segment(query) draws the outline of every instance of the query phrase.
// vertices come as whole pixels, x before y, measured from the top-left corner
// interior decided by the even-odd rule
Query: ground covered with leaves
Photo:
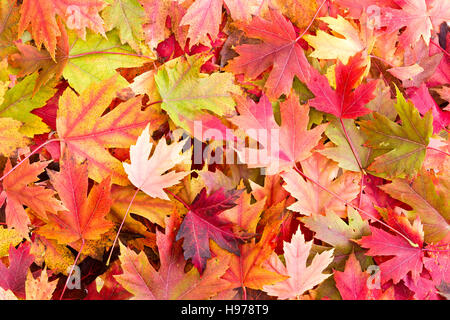
[[[445,299],[449,297],[450,152],[448,130],[450,111],[449,0],[23,0],[0,0],[0,299],[345,299],[371,300],[386,299]]]

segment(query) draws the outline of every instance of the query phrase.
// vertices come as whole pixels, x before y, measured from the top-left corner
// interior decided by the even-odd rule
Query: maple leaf
[[[266,94],[271,98],[277,99],[281,94],[289,94],[295,75],[301,81],[307,83],[310,78],[312,68],[309,64],[301,47],[297,42],[296,35],[293,25],[275,10],[270,10],[270,21],[257,16],[252,19],[251,23],[242,27],[248,37],[253,38],[260,39],[263,43],[255,44],[246,44],[238,46],[235,49],[240,56],[229,62],[225,69],[238,74],[243,72],[247,78],[256,78],[267,69],[272,66],[274,66],[265,84]]]
[[[267,5],[265,0],[224,0],[225,5],[229,9],[232,19],[238,21],[247,21],[251,19],[252,15],[260,15],[261,13]]]
[[[0,59],[4,58],[10,53],[14,52],[13,46],[13,42],[17,39],[17,25],[20,18],[19,7],[16,0],[1,0],[0,3]]]
[[[382,283],[392,279],[394,284],[397,284],[400,280],[405,279],[408,273],[410,272],[415,283],[423,269],[423,261],[424,253],[422,249],[423,243],[423,233],[422,226],[420,219],[416,219],[412,225],[405,216],[402,215],[395,218],[396,227],[402,232],[407,234],[411,240],[407,240],[397,234],[394,235],[378,228],[370,226],[371,235],[363,238],[357,242],[364,248],[368,248],[367,256],[392,256],[392,258],[379,264]]]
[[[438,249],[433,252],[429,251],[429,256],[423,258],[425,268],[428,270],[432,278],[433,283],[436,285],[440,285],[444,282],[450,282],[450,275],[448,271],[450,259],[450,256],[446,250],[450,249],[447,241],[443,240],[444,241],[439,242],[434,245],[429,245],[428,248]],[[442,248],[443,250],[439,250]]]
[[[105,21],[106,29],[109,31],[116,27],[119,31],[120,40],[122,44],[128,43],[134,50],[139,51],[139,46],[140,42],[143,38],[143,31],[142,27],[144,20],[145,12],[138,0],[104,0],[111,5],[104,10],[103,9],[102,15]]]
[[[438,134],[441,130],[445,130],[450,123],[450,112],[441,110],[440,108],[430,94],[427,86],[423,83],[419,88],[409,88],[407,91],[409,97],[422,115],[426,114],[430,109],[432,110],[433,120],[433,132]]]
[[[183,17],[180,23],[182,25],[189,25],[189,29],[188,36],[191,40],[191,45],[199,43],[209,44],[209,40],[207,36],[209,34],[211,38],[216,39],[219,32],[219,28],[222,18],[222,10],[223,0],[199,0],[192,3]]]
[[[359,85],[354,91],[353,89],[365,72],[364,61],[361,52],[350,58],[346,65],[338,62],[335,70],[336,82],[336,90],[334,91],[328,84],[327,78],[317,72],[311,77],[311,81],[307,84],[309,89],[314,93],[315,98],[309,101],[310,105],[321,111],[332,114],[339,118],[355,118],[370,113],[371,110],[363,107],[374,98],[373,92],[378,81],[371,81],[365,84]]]
[[[272,5],[277,8],[287,17],[299,28],[306,28],[307,26],[313,18],[318,7],[316,0],[308,0],[304,1],[298,0],[272,0]]]
[[[373,288],[369,288],[369,274],[362,271],[361,266],[354,253],[352,253],[349,257],[346,263],[344,272],[338,271],[334,271],[334,278],[336,282],[336,285],[343,300],[395,300],[394,291],[392,286],[383,292],[379,289]]]
[[[210,111],[219,116],[225,116],[233,113],[235,104],[230,93],[240,93],[239,87],[233,84],[233,75],[229,73],[214,73],[210,75],[204,74],[200,72],[200,67],[210,58],[203,56],[195,55],[185,57],[183,56],[168,62],[160,69],[155,77],[157,87],[162,99],[161,108],[167,112],[173,122],[178,126],[186,130],[193,135],[194,131],[194,121],[199,121],[208,122],[213,117],[205,111]],[[213,126],[224,131],[227,128],[216,119],[218,123]],[[201,140],[203,137],[195,137]]]
[[[169,36],[169,32],[166,31],[166,21],[171,11],[174,12],[174,6],[179,3],[172,0],[139,0],[145,10],[146,20],[146,24],[142,27],[145,34],[146,42],[152,48],[156,48],[159,43],[164,40]]]
[[[21,237],[17,230],[13,229],[4,228],[0,228],[0,258],[1,258],[8,255],[8,253],[10,246],[15,246],[19,244],[23,239],[22,235]]]
[[[33,46],[21,43],[16,43],[16,46],[20,53],[17,53],[10,56],[11,65],[20,68],[19,77],[22,77],[33,73],[40,70],[39,75],[36,80],[33,92],[33,96],[37,93],[41,86],[45,85],[53,78],[59,79],[68,61],[69,46],[67,34],[65,28],[59,20],[58,24],[60,31],[60,36],[57,37],[57,45],[55,53],[55,60],[51,57],[48,51],[39,49]]]
[[[424,70],[421,66],[416,63],[415,64],[408,66],[396,67],[386,70],[388,71],[397,78],[403,81],[410,79],[412,79],[416,76],[424,71]]]
[[[186,14],[187,8],[191,3],[187,1],[181,3],[175,0],[139,0],[145,10],[146,18],[143,28],[146,43],[153,49],[157,48],[158,44],[170,37],[170,32],[172,32],[181,47],[185,47],[189,27],[180,24],[183,17]],[[170,18],[170,31],[167,25],[168,18]]]
[[[361,270],[361,266],[355,255],[352,253],[349,257],[346,263],[344,272],[336,271],[334,273],[334,278],[336,282],[336,286],[339,290],[340,293],[343,300],[366,300],[368,296],[369,290],[367,284],[369,275]]]
[[[289,279],[277,283],[273,285],[264,286],[263,290],[272,296],[276,296],[279,299],[297,299],[305,292],[327,279],[332,274],[324,274],[323,272],[333,260],[333,255],[334,249],[329,250],[315,255],[308,267],[307,260],[311,250],[312,241],[306,243],[300,229],[293,235],[290,243],[284,242],[283,248],[286,264],[285,266],[274,252],[268,261],[267,266],[270,270],[289,276]]]
[[[434,24],[435,27],[439,26],[442,22],[450,20],[450,6],[448,2],[436,0],[394,0],[395,4],[402,9],[395,9],[388,7],[382,8],[380,18],[381,26],[387,26],[386,32],[390,33],[406,27],[405,31],[399,36],[400,46],[405,47],[414,44],[422,38],[428,46],[429,44]]]
[[[0,154],[7,157],[12,155],[17,149],[26,146],[28,142],[28,140],[20,131],[22,123],[18,121],[11,118],[0,118]]]
[[[425,240],[428,242],[436,242],[441,240],[448,235],[450,228],[450,211],[445,199],[448,190],[443,190],[439,192],[436,187],[431,174],[425,171],[421,171],[417,176],[412,183],[403,179],[396,179],[391,183],[379,187],[393,197],[411,206],[413,209],[412,213],[419,216],[424,225]]]
[[[127,300],[133,296],[132,294],[127,291],[119,284],[115,278],[115,276],[121,274],[121,270],[119,260],[118,262],[113,263],[109,269],[103,274],[94,281],[89,284],[86,289],[87,289],[88,293],[84,300]]]
[[[23,123],[23,125],[20,129],[20,132],[29,137],[32,137],[36,134],[41,134],[49,131],[48,126],[43,122],[41,118],[31,113],[32,110],[39,108],[45,105],[46,101],[50,99],[55,94],[56,90],[49,84],[43,87],[33,96],[33,85],[36,81],[39,75],[35,74],[26,77],[26,78],[12,88],[7,91],[5,95],[3,104],[0,105],[0,117],[12,118]]]
[[[250,20],[251,14],[257,12],[252,8],[258,8],[260,0],[198,0],[192,3],[184,15],[179,25],[189,25],[188,37],[191,39],[190,46],[198,43],[202,43],[208,45],[210,41],[208,35],[214,40],[216,39],[219,32],[219,28],[222,20],[222,6],[225,3],[229,10],[233,19],[238,21],[241,20]]]
[[[324,215],[327,209],[333,211],[339,216],[344,217],[346,214],[345,204],[328,192],[324,190],[317,185],[303,179],[294,169],[280,174],[286,183],[283,187],[298,201],[287,208],[290,210],[298,212],[304,215]],[[342,198],[349,202],[356,198],[359,192],[359,173],[346,172],[338,177],[339,168],[337,164],[317,152],[305,160],[300,162],[302,167],[304,174],[318,182],[324,187],[338,195]]]
[[[69,286],[49,279],[65,278],[77,263],[90,275],[81,279],[86,290],[67,290],[69,299],[266,299],[271,297],[281,299],[442,299],[449,296],[449,213],[447,207],[449,157],[448,118],[448,32],[446,23],[450,18],[448,0],[366,0],[362,1],[272,0],[0,0],[0,219],[5,225],[0,228],[0,299],[54,299]],[[116,223],[123,227],[119,258],[100,269],[105,253],[115,243]],[[372,278],[365,269],[372,263],[380,267],[381,287],[372,288]],[[183,138],[187,135],[195,139],[194,150]],[[348,204],[359,199],[360,213]],[[393,85],[397,87],[397,103],[391,98]]]
[[[9,250],[9,265],[8,269],[0,260],[0,287],[6,290],[11,290],[17,297],[21,298],[25,298],[25,286],[27,274],[30,266],[33,262],[34,256],[30,254],[30,247],[29,243],[24,243],[17,249],[11,246]]]
[[[120,104],[111,111],[105,114],[105,110],[116,96],[116,92],[121,88],[116,76],[100,84],[93,84],[78,97],[70,88],[65,90],[60,99],[56,123],[58,135],[66,147],[79,163],[84,160],[88,160],[89,177],[98,182],[102,181],[106,176],[111,176],[112,182],[121,185],[129,184],[128,178],[124,171],[121,161],[112,156],[105,148],[127,148],[135,142],[142,129],[149,123],[157,128],[164,118],[149,108],[142,112],[140,107],[142,103],[140,97],[133,98]]]
[[[350,16],[354,17],[355,18],[359,18],[363,12],[367,12],[367,9],[372,5],[383,6],[393,4],[393,0],[366,0],[358,2],[356,2],[352,0],[335,0],[334,2],[340,6],[341,7],[348,9],[349,11]]]
[[[20,10],[21,15],[19,23],[19,35],[21,35],[31,23],[31,34],[39,49],[44,44],[52,58],[55,59],[55,54],[57,42],[57,37],[61,35],[55,15],[58,15],[64,19],[69,28],[76,29],[79,35],[84,39],[87,27],[104,35],[103,22],[98,13],[101,10],[107,5],[103,0],[44,0],[40,1],[28,0],[24,0]]]
[[[406,74],[402,80],[403,87],[407,88],[412,87],[420,87],[425,82],[436,82],[436,85],[440,84],[445,81],[445,75],[446,64],[446,60],[441,52],[433,52],[434,46],[429,48],[425,43],[422,39],[413,46],[408,46],[405,50],[403,61],[403,65],[408,67],[403,67],[388,69],[389,72],[393,73],[392,70],[400,70],[403,68],[407,70],[409,67],[418,71],[411,73],[410,77]]]
[[[241,191],[232,190],[228,191],[221,189],[212,193],[208,196],[205,188],[203,188],[193,201],[181,225],[177,235],[176,240],[184,238],[183,245],[185,259],[191,259],[195,267],[201,272],[205,269],[207,259],[211,257],[209,242],[210,239],[214,240],[219,246],[235,254],[239,255],[238,242],[238,238],[233,232],[229,223],[220,218],[219,214],[226,210],[234,207]]]
[[[249,288],[257,290],[262,290],[263,286],[273,284],[286,279],[286,277],[263,267],[262,265],[269,257],[275,246],[273,242],[280,225],[280,220],[268,225],[264,230],[260,240],[257,244],[254,238],[249,243],[239,244],[239,255],[232,254],[216,245],[212,245],[211,249],[214,254],[218,256],[230,256],[230,261],[229,268],[222,278],[230,282],[231,288]],[[225,211],[220,216],[232,223],[235,227],[237,232],[244,232],[248,234],[256,234],[256,228],[265,204],[265,198],[251,205],[251,193],[242,192],[236,203],[238,204],[233,208]]]
[[[32,274],[29,272],[26,279],[25,286],[25,295],[27,300],[51,300],[54,291],[57,285],[57,281],[49,282],[46,268],[41,271],[41,275],[36,279],[34,279]]]
[[[85,41],[79,39],[75,33],[69,33],[69,60],[63,71],[63,76],[76,91],[80,93],[89,88],[91,84],[106,81],[117,74],[116,69],[121,68],[126,68],[139,67],[150,60],[147,58],[136,56],[128,45],[121,45],[119,34],[116,29],[106,34],[107,39],[97,34],[88,33]],[[123,86],[128,86],[128,82],[122,76],[118,75],[118,82]]]
[[[185,263],[182,253],[180,243],[175,241],[175,234],[179,225],[178,216],[175,212],[166,223],[165,235],[157,230],[157,243],[161,263],[158,272],[152,266],[143,252],[137,254],[121,244],[121,254],[119,257],[124,274],[113,276],[123,287],[134,295],[134,299],[145,300],[152,300],[169,299],[173,300],[198,299],[208,299],[214,296],[219,292],[228,288],[229,286],[228,282],[220,278],[228,268],[228,261],[215,258],[208,260],[205,271],[201,277],[196,268],[191,268],[190,272],[184,273]]]
[[[48,213],[55,213],[59,210],[64,209],[58,200],[54,198],[55,192],[42,186],[31,184],[39,180],[38,175],[41,174],[49,162],[35,162],[31,164],[26,160],[22,165],[18,167],[3,179],[3,191],[6,195],[6,224],[10,227],[15,228],[21,236],[28,238],[28,226],[30,222],[28,215],[23,206],[24,205],[30,208],[41,218],[46,218]],[[6,164],[4,173],[9,172],[12,167],[9,158]]]
[[[250,148],[240,149],[238,151],[240,157],[250,168],[257,167],[267,167],[266,169],[268,174],[276,174],[286,169],[290,169],[296,162],[301,161],[307,158],[311,155],[311,149],[318,143],[327,124],[319,125],[311,130],[307,130],[309,119],[309,105],[299,105],[298,97],[292,93],[289,98],[280,104],[281,122],[281,127],[276,123],[274,118],[272,106],[270,102],[266,96],[262,96],[258,105],[250,99],[238,96],[235,97],[238,104],[237,108],[239,115],[230,119],[230,121],[245,131],[249,137],[259,142],[265,149],[259,150]]]
[[[357,240],[364,236],[370,235],[370,231],[368,222],[363,220],[359,213],[351,207],[347,208],[348,224],[332,211],[328,210],[325,216],[321,215],[313,215],[309,217],[304,217],[300,219],[308,228],[315,232],[315,238],[319,239],[333,246],[337,253],[344,254],[349,254],[354,247],[354,242],[351,240]]]
[[[130,180],[134,185],[147,194],[152,197],[156,197],[165,200],[170,200],[164,189],[179,183],[181,179],[190,173],[185,171],[177,172],[173,171],[166,173],[165,172],[171,169],[176,165],[185,161],[189,161],[191,156],[189,151],[181,155],[180,154],[185,144],[185,140],[167,145],[166,139],[161,139],[156,146],[152,156],[149,158],[153,145],[150,140],[149,124],[147,126],[137,140],[136,144],[130,147],[130,156],[131,164],[123,163],[123,166]]]
[[[49,222],[38,230],[40,234],[50,239],[55,239],[61,244],[70,244],[79,240],[93,240],[100,239],[100,236],[111,228],[113,224],[105,219],[106,214],[109,212],[111,204],[110,192],[111,182],[110,178],[106,178],[99,184],[94,186],[91,190],[88,197],[88,169],[86,163],[78,165],[74,157],[66,153],[63,158],[60,172],[47,171],[52,184],[57,191],[60,198],[67,210],[61,211],[56,215],[54,214],[49,215]]]
[[[361,121],[360,125],[364,133],[368,138],[366,145],[378,151],[380,155],[376,157],[374,162],[367,169],[374,171],[374,174],[382,177],[402,177],[414,175],[420,169],[425,156],[427,147],[433,130],[432,125],[433,121],[431,112],[427,112],[423,118],[421,118],[418,111],[411,102],[407,102],[397,87],[397,101],[395,107],[402,122],[401,126],[386,117],[376,112],[373,115],[375,120]]]
[[[311,46],[316,49],[309,55],[312,57],[322,59],[338,59],[346,64],[350,57],[354,56],[358,53],[363,51],[370,47],[363,42],[362,37],[357,29],[348,21],[338,14],[337,18],[329,17],[322,17],[317,19],[326,22],[329,28],[345,38],[333,36],[321,30],[318,30],[315,36],[311,35],[306,35],[302,38]],[[361,63],[366,65],[366,60],[362,60]]]
[[[349,143],[346,137],[341,123],[335,118],[334,118],[327,127],[325,131],[326,136],[336,145],[330,148],[327,143],[327,147],[317,151],[328,158],[339,163],[339,166],[344,169],[357,172],[360,172],[361,170]],[[363,169],[367,168],[371,160],[372,150],[364,146],[366,138],[361,131],[356,125],[354,121],[350,119],[344,119],[343,123],[349,138],[355,147],[356,155],[360,161]]]
[[[64,245],[58,244],[56,240],[48,239],[35,233],[31,247],[30,253],[36,257],[34,263],[42,267],[45,264],[46,267],[51,270],[53,274],[62,273],[60,274],[68,275],[70,268],[74,263],[75,258],[71,251],[68,247]]]
[[[57,37],[57,44],[55,61],[46,50],[41,50],[31,45],[19,43],[14,44],[20,52],[12,54],[9,58],[12,67],[20,68],[18,75],[19,77],[36,72],[40,69],[39,75],[36,80],[33,92],[33,96],[44,85],[52,79],[59,79],[61,74],[77,92],[81,92],[85,90],[93,83],[98,83],[103,80],[107,80],[117,74],[116,69],[142,66],[149,58],[136,56],[128,45],[121,45],[117,31],[112,31],[107,33],[108,39],[96,34],[89,33],[84,41],[79,38],[74,32],[68,34],[60,22],[59,24],[61,35]],[[117,80],[124,86],[129,84],[123,77],[119,75]]]
[[[174,203],[169,201],[158,198],[149,198],[149,196],[143,192],[138,192],[134,199],[134,200],[130,207],[130,212],[146,218],[152,222],[164,227],[164,219],[169,213],[173,211]],[[135,192],[135,188],[126,187],[112,186],[111,194],[113,201],[111,207],[112,210],[118,214],[126,212]]]

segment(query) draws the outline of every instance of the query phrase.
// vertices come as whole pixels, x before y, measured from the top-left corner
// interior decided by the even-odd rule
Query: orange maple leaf
[[[111,180],[109,177],[105,179],[99,184],[94,186],[91,190],[88,197],[88,171],[86,163],[78,165],[74,157],[66,153],[63,158],[60,172],[47,171],[53,185],[67,210],[61,211],[57,214],[50,214],[48,223],[39,229],[40,234],[50,239],[54,239],[63,244],[67,244],[75,242],[79,240],[96,240],[100,239],[101,235],[110,229],[114,225],[110,222],[105,220],[105,216],[109,213],[112,200],[110,196]]]
[[[107,4],[102,0],[24,0],[20,10],[21,16],[19,23],[19,36],[21,36],[31,23],[31,35],[39,48],[43,43],[54,60],[57,43],[57,38],[61,33],[55,16],[57,15],[64,19],[69,28],[77,30],[79,36],[84,39],[86,34],[87,27],[98,33],[105,35],[105,31],[103,25],[103,21],[99,15],[99,13]]]
[[[3,192],[6,196],[6,224],[10,227],[15,228],[23,237],[28,238],[28,226],[31,223],[28,215],[23,206],[27,206],[39,217],[43,219],[47,218],[47,213],[54,213],[64,208],[56,198],[54,198],[55,192],[37,184],[31,185],[39,180],[38,175],[42,173],[50,161],[29,163],[29,161],[25,161],[8,175],[3,179]],[[8,158],[4,172],[9,172],[12,168],[10,160]]]
[[[134,295],[134,299],[145,300],[158,300],[162,299],[166,300],[171,299],[175,300],[194,299],[192,300],[208,299],[214,296],[219,292],[229,288],[229,282],[220,278],[227,269],[229,259],[225,259],[213,258],[208,261],[205,271],[201,277],[196,268],[192,268],[189,272],[185,273],[185,262],[181,248],[181,243],[175,241],[175,237],[179,224],[179,216],[175,211],[168,220],[167,218],[165,234],[157,231],[157,244],[161,263],[158,271],[151,265],[143,251],[138,254],[121,244],[121,253],[120,258],[123,274],[113,276],[123,287]]]
[[[115,76],[100,84],[94,84],[78,96],[71,88],[66,89],[60,99],[56,123],[57,130],[59,137],[63,142],[62,147],[66,146],[80,164],[84,159],[88,160],[89,177],[98,182],[102,181],[104,177],[111,176],[112,182],[116,184],[125,185],[130,184],[121,162],[110,154],[106,148],[128,148],[134,143],[144,127],[150,123],[152,128],[158,128],[166,117],[158,114],[151,108],[141,111],[142,97],[136,97],[120,104],[111,111],[105,114],[105,110],[116,96],[116,92],[120,89],[117,76]]]
[[[245,293],[245,288],[249,288],[257,290],[262,290],[263,286],[273,284],[286,279],[287,277],[263,267],[262,264],[268,259],[276,244],[273,242],[279,229],[281,221],[275,221],[275,223],[269,224],[265,227],[261,239],[257,242],[253,239],[247,243],[239,245],[239,255],[233,254],[221,248],[213,243],[212,248],[213,253],[219,256],[230,256],[230,267],[226,272],[222,278],[230,282],[233,288],[243,288]],[[238,231],[250,234],[256,234],[256,228],[265,204],[265,198],[253,204],[250,203],[251,198],[251,194],[243,192],[240,197],[236,202],[237,206],[222,213],[221,217],[233,223]]]

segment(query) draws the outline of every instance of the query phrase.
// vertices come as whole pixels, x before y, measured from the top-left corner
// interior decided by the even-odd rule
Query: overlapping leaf
[[[411,176],[418,172],[425,157],[427,147],[433,131],[432,125],[433,121],[431,112],[426,113],[422,119],[418,111],[411,102],[407,102],[397,88],[397,102],[395,106],[402,123],[398,124],[392,121],[380,114],[374,112],[374,120],[364,121],[360,123],[362,129],[368,138],[367,145],[380,153],[373,163],[369,166],[369,170],[373,170],[378,175],[385,177],[400,177]]]
[[[259,44],[244,44],[235,48],[239,56],[231,61],[226,69],[235,73],[244,73],[247,78],[255,78],[271,66],[273,68],[265,85],[267,95],[271,98],[277,98],[282,94],[288,94],[292,87],[294,76],[298,77],[300,81],[306,82],[310,81],[311,67],[306,59],[303,50],[297,42],[296,35],[293,25],[280,14],[273,9],[270,13],[270,20],[265,20],[258,16],[253,18],[251,24],[244,25],[242,28],[248,37],[259,39],[263,42]]]

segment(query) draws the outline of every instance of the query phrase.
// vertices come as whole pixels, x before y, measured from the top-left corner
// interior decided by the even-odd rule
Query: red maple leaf
[[[242,27],[248,37],[262,40],[261,44],[245,44],[237,47],[236,50],[240,56],[232,60],[226,68],[228,70],[238,74],[243,72],[247,78],[256,78],[267,69],[272,66],[274,66],[269,76],[265,85],[267,95],[271,98],[277,98],[282,94],[288,94],[291,89],[294,76],[298,77],[300,81],[305,82],[309,80],[312,68],[309,64],[301,47],[297,42],[296,34],[292,23],[276,11],[272,10],[270,13],[270,21],[257,16],[252,19],[251,23]]]
[[[0,261],[0,287],[6,290],[11,290],[14,294],[20,298],[25,298],[25,284],[29,267],[34,262],[34,256],[30,254],[30,243],[25,243],[17,249],[11,246],[9,250],[9,269]]]
[[[399,37],[401,47],[406,47],[416,43],[422,37],[428,46],[431,36],[431,31],[433,30],[433,26],[438,27],[442,22],[450,20],[450,4],[448,1],[436,0],[394,0],[392,1],[402,9],[384,8],[382,9],[380,18],[381,26],[387,26],[386,32],[388,33],[407,27]]]
[[[335,69],[336,87],[336,91],[331,88],[326,77],[317,72],[313,73],[311,80],[308,84],[308,88],[314,93],[315,98],[310,101],[310,105],[323,112],[332,114],[339,118],[355,118],[369,113],[372,111],[364,106],[374,98],[373,92],[375,89],[377,81],[371,81],[366,84],[362,84],[353,90],[365,72],[364,60],[361,52],[350,58],[346,65],[339,61]]]
[[[407,91],[408,95],[413,102],[415,106],[419,111],[423,115],[431,109],[433,116],[433,121],[434,133],[438,133],[446,128],[450,123],[450,112],[445,111],[441,110],[430,94],[427,85],[423,83],[419,88],[408,88]]]
[[[381,275],[382,284],[392,279],[395,285],[406,278],[410,271],[413,281],[417,281],[423,269],[423,263],[424,253],[422,249],[423,243],[423,234],[422,225],[419,219],[416,219],[412,226],[406,216],[400,215],[395,216],[391,211],[389,214],[389,224],[406,236],[394,235],[376,227],[370,227],[372,235],[364,237],[357,242],[364,248],[370,248],[366,254],[370,256],[380,256],[391,257],[390,259],[379,264]],[[406,237],[410,240],[409,242]]]
[[[219,214],[236,206],[236,201],[239,197],[241,190],[235,190],[225,191],[221,188],[208,196],[204,187],[194,200],[187,213],[177,235],[176,240],[184,238],[183,245],[185,260],[192,258],[192,262],[201,273],[205,269],[207,259],[211,257],[209,239],[213,240],[222,248],[239,255],[238,238],[233,232],[230,224],[219,217]]]
[[[375,286],[373,288],[369,286],[370,281],[368,273],[362,271],[361,266],[354,253],[352,253],[346,263],[344,272],[335,271],[334,276],[336,282],[336,286],[340,293],[343,300],[395,300],[394,293],[394,286],[391,286],[382,293],[382,289]]]

